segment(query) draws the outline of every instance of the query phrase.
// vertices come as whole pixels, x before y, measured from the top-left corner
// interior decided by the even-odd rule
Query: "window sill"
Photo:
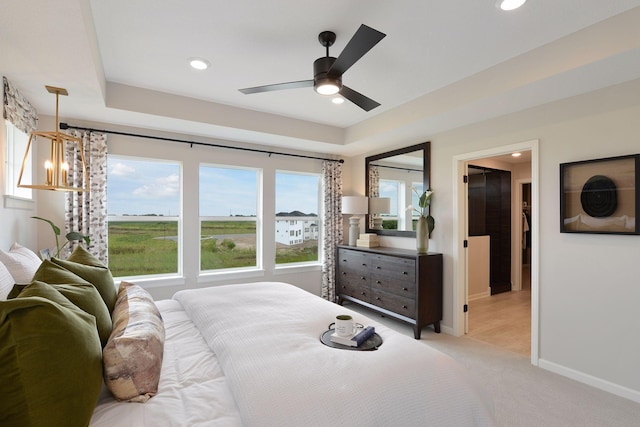
[[[264,270],[260,269],[253,269],[249,270],[227,270],[216,272],[211,272],[201,273],[198,278],[197,281],[198,284],[215,282],[224,280],[228,281],[230,279],[241,279],[248,278],[263,277],[265,274]]]
[[[300,263],[298,264],[288,264],[276,266],[274,270],[274,275],[290,274],[294,273],[309,272],[322,271],[322,264],[318,263]]]
[[[35,207],[35,200],[9,195],[4,195],[4,208],[9,209],[14,209],[33,210]]]
[[[186,284],[186,280],[183,276],[174,275],[170,276],[142,276],[120,277],[113,278],[117,286],[123,281],[137,284],[145,288],[156,288],[174,286],[182,286]]]

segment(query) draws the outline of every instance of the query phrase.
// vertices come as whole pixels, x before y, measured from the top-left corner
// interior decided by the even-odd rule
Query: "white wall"
[[[452,328],[454,312],[453,294],[457,285],[453,283],[453,199],[454,175],[452,157],[467,153],[539,139],[540,255],[539,285],[540,335],[539,348],[540,366],[640,401],[640,371],[637,366],[640,355],[640,324],[637,307],[640,296],[640,263],[637,256],[640,245],[640,236],[560,234],[559,229],[559,163],[629,154],[640,153],[640,80],[614,87],[426,138],[431,140],[431,186],[434,190],[432,212],[437,222],[429,249],[444,253],[444,312],[443,327]],[[354,169],[355,175],[351,177],[354,187],[350,191],[364,189],[364,172]],[[389,238],[383,244],[413,248],[412,239]],[[356,165],[363,162],[365,156],[376,154],[372,152],[352,160]],[[410,140],[403,145],[414,144],[422,140]]]

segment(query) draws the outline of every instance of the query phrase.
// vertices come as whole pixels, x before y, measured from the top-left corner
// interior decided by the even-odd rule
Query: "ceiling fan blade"
[[[348,87],[343,85],[340,94],[345,98],[358,106],[367,112],[381,105],[381,104]]]
[[[250,94],[266,92],[281,90],[301,88],[314,86],[314,80],[304,80],[302,81],[288,82],[284,83],[274,84],[249,88],[239,89],[239,91],[245,94]]]
[[[342,52],[334,62],[327,74],[339,77],[387,35],[363,24],[362,24],[351,39],[347,44]]]

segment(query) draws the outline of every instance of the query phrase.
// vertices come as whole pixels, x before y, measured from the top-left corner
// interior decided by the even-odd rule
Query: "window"
[[[200,247],[200,271],[236,268],[258,267],[257,246],[259,193],[259,171],[255,169],[208,165],[201,165],[199,172],[199,209],[201,238]]]
[[[181,164],[173,162],[108,155],[107,170],[108,189],[107,194],[108,229],[108,247],[109,267],[114,276],[119,277],[179,273],[180,223],[180,188]]]
[[[32,199],[32,189],[28,188],[18,188],[17,186],[22,165],[29,138],[29,135],[21,131],[10,122],[5,119],[6,129],[6,183],[5,194],[8,195],[28,199]],[[29,153],[24,169],[22,179],[22,184],[32,184],[32,149]]]
[[[399,215],[400,209],[405,209],[401,206],[403,198],[402,195],[403,182],[394,180],[390,180],[380,179],[379,184],[379,197],[385,197],[390,198],[390,212],[387,214],[382,214],[383,222],[383,229],[397,229],[404,230],[403,225],[401,224],[403,216]]]
[[[320,206],[320,175],[280,171],[276,171],[276,185],[276,264],[319,262],[318,247],[319,231],[321,220],[319,216]]]

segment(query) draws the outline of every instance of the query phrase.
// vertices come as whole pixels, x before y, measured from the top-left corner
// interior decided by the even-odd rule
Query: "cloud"
[[[124,177],[132,177],[136,175],[136,169],[124,163],[118,162],[112,166],[109,173],[115,176]]]
[[[169,176],[157,178],[152,182],[137,188],[133,192],[134,196],[146,199],[160,199],[172,197],[176,197],[179,193],[179,186],[180,180],[178,174],[173,174]]]

